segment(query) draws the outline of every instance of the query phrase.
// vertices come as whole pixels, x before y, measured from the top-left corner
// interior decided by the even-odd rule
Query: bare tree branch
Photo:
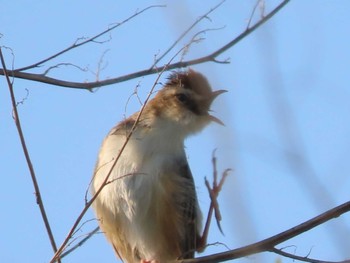
[[[303,223],[269,238],[263,240],[244,247],[239,248],[225,252],[214,254],[208,256],[200,257],[193,259],[181,260],[177,262],[183,263],[213,263],[226,261],[239,258],[258,253],[263,252],[275,252],[275,246],[284,242],[292,238],[310,230],[330,220],[350,211],[350,201],[329,210]]]
[[[252,26],[248,28],[234,39],[210,54],[199,58],[186,61],[181,61],[170,64],[166,64],[157,68],[153,67],[154,68],[147,69],[117,77],[95,82],[75,82],[62,80],[45,76],[46,75],[23,72],[23,68],[19,70],[7,70],[7,74],[15,78],[19,78],[63,87],[90,90],[94,88],[101,87],[126,81],[140,77],[157,73],[164,70],[171,70],[190,66],[207,62],[221,63],[217,59],[217,57],[226,51],[231,48],[266,22],[281,10],[291,0],[284,0],[269,13],[258,22]],[[4,69],[0,69],[0,75],[4,75]],[[64,52],[62,51],[54,55],[56,57]],[[65,53],[73,47],[71,47],[64,50]],[[43,62],[39,62],[33,65],[44,63]]]
[[[0,58],[2,66],[4,70],[5,77],[8,85],[12,103],[13,113],[14,120],[16,125],[24,155],[26,160],[31,177],[35,192],[36,199],[36,203],[38,204],[41,214],[53,251],[56,252],[57,248],[52,231],[50,225],[44,206],[39,186],[36,177],[34,169],[26,144],[23,133],[19,116],[17,109],[17,105],[13,89],[13,86],[8,75],[7,76],[6,64],[2,53],[2,49],[0,46]]]

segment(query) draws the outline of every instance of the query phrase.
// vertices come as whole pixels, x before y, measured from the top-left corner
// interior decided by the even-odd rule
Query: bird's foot
[[[159,261],[155,260],[145,260],[143,259],[139,262],[142,263],[161,263]]]

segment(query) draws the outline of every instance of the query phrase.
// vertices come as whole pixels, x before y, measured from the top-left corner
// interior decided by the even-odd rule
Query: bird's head
[[[223,125],[222,121],[210,114],[210,106],[217,96],[227,91],[225,90],[221,90],[213,91],[206,78],[201,74],[191,69],[187,71],[175,72],[170,75],[165,85],[157,94],[154,99],[150,101],[149,108],[154,114],[165,121],[173,123],[187,134],[190,133],[194,133],[199,131],[212,121]]]

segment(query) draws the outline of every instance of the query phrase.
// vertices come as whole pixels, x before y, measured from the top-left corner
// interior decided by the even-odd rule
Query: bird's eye
[[[187,102],[188,98],[185,94],[179,93],[181,94],[176,94],[176,98],[181,102],[183,103]]]

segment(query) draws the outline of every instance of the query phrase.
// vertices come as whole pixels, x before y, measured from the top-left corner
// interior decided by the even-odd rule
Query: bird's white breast
[[[142,246],[148,245],[158,246],[154,240],[159,240],[154,230],[156,222],[152,221],[152,216],[150,213],[158,201],[168,190],[162,188],[170,178],[164,173],[164,169],[171,170],[171,166],[176,164],[175,160],[181,158],[185,159],[185,155],[181,133],[174,134],[172,130],[170,137],[163,129],[161,134],[157,134],[157,130],[152,130],[152,135],[136,131],[132,136],[122,153],[111,173],[107,184],[101,192],[96,200],[95,207],[96,211],[104,216],[104,223],[107,228],[113,229],[115,222],[120,222],[131,246],[142,250]],[[93,194],[100,187],[110,170],[121,148],[125,142],[126,136],[119,134],[110,133],[103,143],[95,173],[92,188]],[[145,247],[144,251],[152,251]],[[150,258],[155,255],[149,255]]]

